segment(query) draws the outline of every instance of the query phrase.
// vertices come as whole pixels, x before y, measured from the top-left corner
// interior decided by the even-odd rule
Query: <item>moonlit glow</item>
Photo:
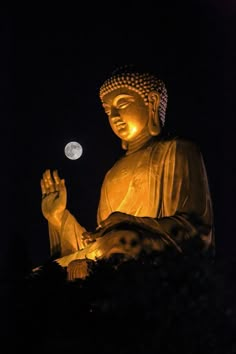
[[[66,145],[64,150],[66,157],[70,159],[71,160],[75,160],[81,157],[81,156],[83,152],[82,146],[77,142],[74,141],[70,142]]]

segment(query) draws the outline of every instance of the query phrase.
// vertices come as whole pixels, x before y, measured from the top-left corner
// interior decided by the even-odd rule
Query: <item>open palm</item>
[[[65,180],[59,178],[57,171],[55,171],[51,174],[50,170],[46,170],[43,174],[41,181],[42,201],[41,206],[44,217],[51,223],[59,226],[64,212],[66,208],[67,198],[67,193],[65,185]]]

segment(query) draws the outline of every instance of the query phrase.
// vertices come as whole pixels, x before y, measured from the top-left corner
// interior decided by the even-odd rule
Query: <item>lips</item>
[[[126,125],[126,123],[121,121],[117,122],[116,121],[116,125],[115,123],[117,129],[119,130],[125,127]]]

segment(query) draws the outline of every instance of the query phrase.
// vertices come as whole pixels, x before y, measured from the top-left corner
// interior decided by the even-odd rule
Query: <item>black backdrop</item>
[[[1,280],[1,323],[4,327],[1,333],[11,332],[15,311],[15,286],[30,269],[46,261],[49,254],[47,224],[41,213],[40,204],[41,200],[40,179],[44,170],[57,168],[61,176],[65,178],[68,190],[68,207],[88,230],[92,230],[96,225],[96,211],[101,183],[105,173],[122,152],[119,141],[111,131],[98,97],[99,86],[116,66],[130,63],[142,65],[157,72],[167,85],[169,97],[166,125],[169,129],[195,140],[200,145],[206,164],[214,206],[216,233],[216,254],[225,261],[229,260],[227,267],[231,274],[227,280],[220,274],[218,285],[230,301],[235,298],[235,288],[233,280],[229,285],[229,279],[234,279],[235,240],[234,221],[235,215],[235,131],[234,127],[235,59],[235,6],[232,1],[202,0],[177,3],[173,5],[154,3],[109,4],[105,12],[101,2],[97,11],[92,3],[74,6],[65,5],[50,7],[42,4],[20,5],[13,9],[2,9],[0,14],[1,24],[0,86],[1,122],[1,226],[0,268]],[[70,161],[64,156],[64,145],[71,140],[78,140],[85,150],[80,160]]]

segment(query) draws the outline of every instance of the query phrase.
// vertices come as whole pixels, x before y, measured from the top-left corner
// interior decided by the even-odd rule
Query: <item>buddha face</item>
[[[103,96],[102,103],[105,111],[108,116],[110,125],[114,133],[121,139],[128,142],[135,140],[140,134],[148,130],[149,108],[145,103],[142,97],[136,92],[127,88],[119,88]]]

